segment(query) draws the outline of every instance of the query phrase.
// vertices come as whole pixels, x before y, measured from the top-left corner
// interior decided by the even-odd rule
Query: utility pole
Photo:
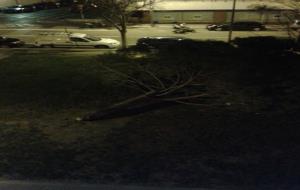
[[[229,43],[231,42],[232,38],[233,25],[235,17],[236,3],[237,0],[233,0],[232,12],[231,16],[230,25],[229,31],[228,42]]]
[[[150,0],[149,4],[150,3],[149,7],[150,9],[150,21],[152,28],[154,26],[154,22],[153,17],[154,13],[153,15],[154,9],[154,5],[153,5],[155,0]]]

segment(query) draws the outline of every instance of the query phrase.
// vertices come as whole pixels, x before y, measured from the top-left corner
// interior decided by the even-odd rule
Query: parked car
[[[16,38],[9,38],[2,36],[0,36],[0,47],[20,47],[24,45],[25,43],[22,41]]]
[[[55,9],[60,7],[60,3],[58,2],[41,2],[39,3],[35,3],[34,5],[36,8],[36,10],[42,10],[51,9]]]
[[[71,6],[74,2],[74,0],[61,0],[59,1],[58,1],[61,7],[66,7]]]
[[[15,5],[17,6],[12,6],[4,8],[2,11],[4,13],[25,13],[32,12],[36,11],[36,7],[33,5]]]
[[[144,37],[139,39],[138,38],[136,45],[138,48],[155,49],[166,48],[173,45],[176,45],[182,42],[183,41],[187,40],[187,38],[177,37]]]
[[[300,30],[300,20],[295,20],[290,26],[291,29],[296,30]]]
[[[120,46],[120,42],[116,40],[108,38],[101,38],[90,36],[86,34],[78,33],[74,33],[72,34],[71,34],[59,37],[60,38],[53,39],[53,37],[47,38],[43,40],[43,39],[35,44],[38,47],[72,47],[89,48],[93,48],[91,47],[98,48],[116,48]]]
[[[80,12],[86,13],[86,12],[91,10],[91,8],[94,8],[89,5],[86,5],[79,3],[74,2],[69,8],[69,11],[72,13],[82,13]]]
[[[253,21],[244,21],[240,22],[234,22],[232,25],[232,30],[241,31],[255,31],[266,30],[266,28],[262,23]],[[230,23],[226,23],[224,24],[212,24],[207,26],[208,31],[209,30],[218,31],[226,31],[230,30]]]

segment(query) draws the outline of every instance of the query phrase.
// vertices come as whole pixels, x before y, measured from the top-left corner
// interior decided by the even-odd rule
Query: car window
[[[71,37],[70,40],[76,42],[87,42],[89,41],[81,38]]]
[[[237,23],[233,23],[233,26],[241,26],[243,24],[239,22],[235,22]]]
[[[100,41],[102,39],[97,37],[91,36],[86,36],[85,38],[91,41]]]
[[[170,39],[161,39],[156,41],[159,43],[164,44],[172,43],[171,42],[173,41]]]
[[[258,26],[262,25],[261,24],[256,22],[251,22],[253,23],[249,23],[249,25]]]

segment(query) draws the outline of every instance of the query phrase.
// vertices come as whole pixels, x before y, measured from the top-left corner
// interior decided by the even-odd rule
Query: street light
[[[233,24],[235,16],[236,2],[236,0],[233,0],[232,12],[231,17],[229,30],[228,43],[230,43],[232,38]]]

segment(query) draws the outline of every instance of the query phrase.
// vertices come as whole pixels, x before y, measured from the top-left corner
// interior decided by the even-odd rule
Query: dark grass
[[[180,186],[212,186],[216,185],[259,186],[269,185],[279,187],[293,187],[299,183],[299,123],[299,113],[275,114],[271,115],[247,113],[226,112],[219,110],[211,110],[205,113],[185,107],[176,108],[147,114],[135,118],[124,127],[113,127],[102,137],[96,132],[102,129],[95,128],[87,134],[68,143],[54,141],[47,135],[34,127],[27,128],[14,126],[1,126],[1,173],[5,174],[11,178],[20,179],[71,179],[93,181],[105,183],[120,183],[125,184],[129,183],[155,185],[160,184],[166,184]]]
[[[4,106],[15,104],[24,104],[51,107],[75,107],[87,105],[91,105],[100,106],[102,103],[107,104],[123,96],[126,97],[130,93],[127,88],[125,88],[119,76],[112,75],[99,66],[102,63],[97,63],[94,58],[67,58],[56,56],[48,56],[48,57],[32,55],[21,55],[1,60],[0,68],[1,70],[0,77],[1,81],[0,85],[1,89],[1,93],[0,104]],[[97,105],[99,101],[101,104]]]
[[[132,58],[132,52],[101,56],[97,59],[91,58],[70,58],[55,56],[49,57],[25,55],[1,60],[0,69],[1,88],[0,101],[2,116],[9,113],[5,108],[15,109],[22,103],[25,111],[38,112],[41,117],[38,122],[28,116],[29,123],[24,126],[20,123],[3,122],[0,126],[0,173],[3,177],[18,179],[75,179],[108,183],[125,183],[186,186],[218,186],[231,185],[247,187],[272,187],[288,189],[299,185],[300,167],[298,162],[300,153],[299,130],[300,123],[299,116],[299,56],[284,49],[273,51],[250,51],[241,47],[237,49],[222,43],[215,44],[211,42],[188,49],[175,48],[168,52],[163,51],[138,58]],[[170,76],[175,68],[199,69],[204,73],[209,73],[203,81],[210,93],[218,95],[218,99],[211,102],[208,107],[193,107],[181,105],[155,111],[120,120],[113,120],[90,123],[72,121],[73,113],[91,111],[98,107],[105,106],[139,93],[125,85],[124,78],[102,69],[100,63],[131,75],[140,76],[138,65],[150,65],[150,69],[158,71],[160,76]],[[10,112],[10,118],[18,119],[18,113]],[[58,114],[57,111],[67,109],[66,114]],[[204,53],[207,46],[211,48],[205,53],[199,54],[200,50]],[[146,76],[142,80],[149,80]]]

